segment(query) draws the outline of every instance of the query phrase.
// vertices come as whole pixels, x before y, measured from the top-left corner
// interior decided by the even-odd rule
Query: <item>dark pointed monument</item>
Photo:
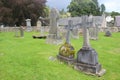
[[[105,69],[102,69],[101,65],[98,61],[98,55],[96,51],[95,52],[95,48],[94,50],[90,45],[89,40],[89,33],[88,29],[91,24],[92,26],[92,19],[90,20],[91,19],[87,16],[82,16],[82,20],[83,32],[84,39],[83,46],[77,53],[77,58],[74,68],[81,71],[86,72],[84,73],[91,74],[101,76],[105,73]]]

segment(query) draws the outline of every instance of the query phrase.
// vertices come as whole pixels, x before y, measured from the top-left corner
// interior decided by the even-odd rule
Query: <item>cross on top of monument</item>
[[[70,20],[68,22],[67,32],[66,39],[66,43],[70,44],[70,30],[73,26],[73,22],[74,21]]]

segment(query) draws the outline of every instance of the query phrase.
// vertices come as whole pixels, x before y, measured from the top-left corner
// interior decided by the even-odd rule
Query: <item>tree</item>
[[[103,4],[101,4],[101,13],[104,13],[105,11],[105,5]]]
[[[31,19],[32,23],[32,25],[36,25],[36,22],[39,16],[46,16],[44,15],[45,11],[44,10],[46,6],[46,4],[45,6],[46,0],[0,0],[0,14],[1,12],[0,17],[0,23],[3,23],[5,25],[16,25],[14,24],[18,25],[18,26],[23,24],[24,23],[25,25],[25,19],[29,19],[27,18]]]
[[[112,17],[115,18],[115,16],[119,16],[120,14],[119,12],[116,12],[112,11],[111,14]]]
[[[100,13],[100,9],[99,4],[97,0],[72,0],[69,6],[68,5],[68,10],[71,14],[71,16],[75,16],[88,15],[92,14],[93,15],[102,15]]]

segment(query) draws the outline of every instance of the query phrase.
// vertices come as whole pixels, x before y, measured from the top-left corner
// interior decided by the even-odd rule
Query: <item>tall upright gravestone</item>
[[[32,30],[31,23],[31,19],[26,19],[26,23],[27,31],[31,31]]]
[[[78,51],[77,55],[77,59],[76,63],[74,67],[76,68],[74,69],[80,70],[86,73],[90,73],[91,74],[100,76],[104,74],[105,72],[105,70],[101,68],[101,65],[98,61],[98,56],[96,51],[90,46],[89,39],[89,33],[88,29],[90,25],[91,27],[91,22],[89,22],[89,20],[88,16],[82,16],[82,19],[83,33],[84,38],[83,47]]]
[[[60,37],[58,31],[58,27],[57,29],[58,25],[58,22],[57,24],[59,17],[59,13],[57,9],[53,8],[52,8],[49,15],[50,22],[50,26],[49,33],[47,37],[47,43],[55,44],[59,44],[60,40],[61,42]]]

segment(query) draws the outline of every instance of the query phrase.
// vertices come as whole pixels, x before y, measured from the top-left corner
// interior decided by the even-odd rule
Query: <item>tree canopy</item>
[[[72,16],[76,16],[87,15],[91,15],[89,14],[96,15],[101,15],[101,6],[99,6],[99,4],[97,0],[72,0],[69,6],[68,5],[68,10],[71,14]],[[105,5],[104,7],[104,12],[105,10]],[[102,5],[102,7],[103,7],[103,6]],[[103,10],[103,9],[102,8],[102,10]]]
[[[0,23],[3,23],[5,25],[15,25],[15,24],[19,26],[20,25],[24,24],[25,23],[25,19],[31,19],[32,23],[32,25],[36,25],[36,22],[39,16],[46,16],[45,13],[46,9],[45,11],[46,8],[44,7],[46,7],[45,2],[46,4],[46,0],[0,0]]]

